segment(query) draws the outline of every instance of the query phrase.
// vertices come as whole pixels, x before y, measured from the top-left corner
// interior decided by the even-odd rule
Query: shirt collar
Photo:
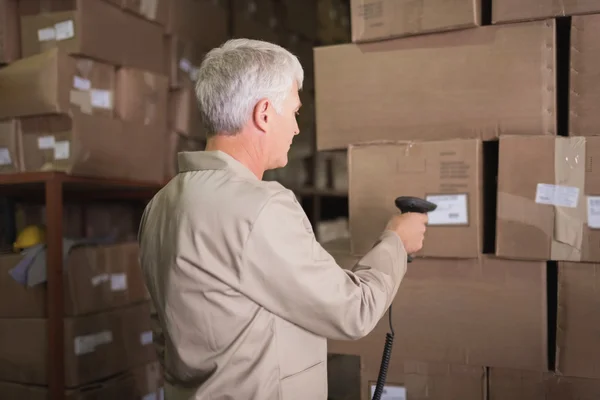
[[[178,153],[178,168],[179,172],[186,172],[208,170],[229,170],[236,174],[249,178],[258,179],[247,167],[228,154],[219,150],[213,151],[204,151],[182,152]]]

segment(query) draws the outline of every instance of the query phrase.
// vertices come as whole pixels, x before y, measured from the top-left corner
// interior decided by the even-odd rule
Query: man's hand
[[[421,249],[423,245],[425,231],[428,220],[427,214],[415,213],[407,213],[398,215],[392,217],[388,223],[386,229],[395,232],[400,238],[404,245],[407,254],[411,254],[415,253]]]

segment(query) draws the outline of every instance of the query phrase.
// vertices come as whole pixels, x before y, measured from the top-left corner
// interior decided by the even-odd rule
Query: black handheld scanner
[[[437,205],[426,200],[416,197],[402,196],[395,199],[395,206],[399,209],[401,213],[406,213],[410,212],[415,213],[427,213],[433,211],[437,208]],[[412,256],[408,255],[408,262],[412,262]]]

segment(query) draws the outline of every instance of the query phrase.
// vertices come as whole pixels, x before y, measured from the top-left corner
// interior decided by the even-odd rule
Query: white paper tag
[[[0,165],[11,165],[12,163],[11,157],[8,148],[0,148]]]
[[[537,186],[535,203],[550,205],[561,207],[576,208],[578,203],[579,192],[579,188],[575,187],[539,183]]]
[[[439,225],[467,225],[469,221],[468,210],[467,194],[451,194],[446,195],[431,195],[426,197],[426,200],[431,202],[437,205],[437,209],[432,212],[428,213],[428,217],[429,221],[428,225],[432,226]]]
[[[147,345],[152,343],[153,339],[153,335],[152,331],[144,331],[140,336],[140,341],[142,345]]]
[[[55,145],[55,140],[54,136],[42,136],[38,138],[38,148],[41,149],[53,149]]]
[[[93,286],[97,286],[104,282],[107,282],[109,279],[109,275],[105,273],[103,274],[97,275],[92,278],[91,281]]]
[[[89,91],[91,88],[91,81],[78,76],[74,76],[74,80],[73,84],[74,88],[85,91]]]
[[[74,27],[73,20],[69,20],[61,22],[55,24],[54,28],[56,32],[56,41],[65,40],[74,37]]]
[[[121,273],[117,274],[112,274],[111,277],[111,290],[114,291],[119,291],[126,290],[127,288],[127,277],[124,273]]]
[[[600,196],[587,196],[587,224],[589,228],[597,229],[600,228]]]
[[[179,63],[179,68],[184,71],[187,72],[189,72],[192,67],[192,65],[190,61],[184,58],[182,58]]]
[[[64,160],[69,159],[70,155],[70,142],[68,141],[57,141],[56,143],[55,141],[54,152],[54,159],[57,160]]]
[[[150,393],[144,396],[143,396],[142,400],[157,400],[157,396],[156,393]]]
[[[93,107],[108,109],[112,109],[112,92],[108,90],[92,89],[91,92],[91,103]]]
[[[99,345],[107,344],[112,342],[113,338],[111,331],[104,331],[99,333],[82,336],[79,336],[74,339],[74,350],[76,355],[81,355],[90,353],[94,352]]]
[[[406,394],[406,390],[404,387],[400,386],[385,385],[382,393],[381,400],[407,400]],[[371,385],[371,396],[375,394],[376,385]]]
[[[56,36],[56,32],[54,28],[50,27],[48,28],[39,29],[37,33],[38,33],[38,41],[42,42],[46,41],[55,40]]]

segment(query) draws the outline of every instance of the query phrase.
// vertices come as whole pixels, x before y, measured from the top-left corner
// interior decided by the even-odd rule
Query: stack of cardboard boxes
[[[391,309],[396,333],[391,366],[387,378],[389,392],[399,391],[410,399],[588,399],[600,397],[600,376],[596,354],[600,320],[592,310],[598,307],[600,248],[598,200],[600,173],[595,166],[600,144],[600,121],[593,108],[600,94],[599,63],[597,38],[600,33],[600,5],[594,2],[540,0],[528,3],[506,0],[486,2],[466,1],[398,2],[394,0],[352,1],[352,44],[315,48],[317,148],[323,151],[348,149],[350,229],[350,248],[332,251],[348,269],[370,249],[395,209],[394,198],[403,195],[423,197],[439,205],[430,215],[426,244],[409,268]],[[370,398],[377,376],[388,324],[386,316],[369,336],[356,342],[329,342],[329,352],[361,356],[361,399]]]

